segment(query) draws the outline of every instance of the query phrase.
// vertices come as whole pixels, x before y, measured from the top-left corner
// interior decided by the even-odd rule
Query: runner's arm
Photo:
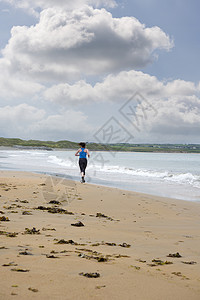
[[[78,149],[78,150],[75,154],[75,156],[79,156],[80,149]]]
[[[89,153],[88,149],[86,149],[87,155],[88,153],[88,159],[90,157],[90,153]]]

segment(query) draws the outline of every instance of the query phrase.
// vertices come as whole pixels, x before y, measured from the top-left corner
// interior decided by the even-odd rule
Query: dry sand
[[[0,299],[61,299],[77,300],[91,299],[180,300],[200,300],[200,203],[193,203],[164,198],[99,186],[72,182],[60,178],[21,172],[10,172],[0,171],[0,218],[4,217],[0,223],[0,268],[1,272],[0,291]],[[87,278],[79,273],[97,273],[101,276],[97,278]],[[178,253],[183,257],[166,257],[170,254]],[[71,226],[79,221],[83,223],[82,227]],[[53,200],[59,201],[60,204],[47,204]],[[63,244],[59,243],[62,239]]]

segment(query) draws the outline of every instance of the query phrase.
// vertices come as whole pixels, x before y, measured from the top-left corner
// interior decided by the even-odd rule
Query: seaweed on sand
[[[0,231],[0,235],[4,235],[8,237],[15,237],[19,234],[15,232],[11,233],[13,232]]]
[[[179,252],[176,253],[167,255],[167,257],[171,257],[178,258],[182,257],[179,253]]]
[[[22,215],[32,215],[32,213],[28,211],[24,211],[23,210]]]
[[[188,261],[190,262],[184,261],[181,262],[185,264],[192,265],[197,264],[197,262],[193,261]]]
[[[38,292],[38,289],[32,288],[30,287],[27,289],[33,292]]]
[[[79,275],[84,276],[88,278],[96,278],[100,277],[100,274],[96,272],[94,273],[85,273],[81,272],[80,274],[79,272]]]
[[[1,265],[5,267],[10,266],[16,266],[18,265],[13,262],[11,262],[9,263]]]
[[[40,230],[38,228],[38,231],[35,227],[31,228],[33,229],[25,228],[25,230],[24,234],[40,234]]]
[[[61,205],[61,202],[60,202],[56,200],[52,200],[48,203],[50,204]]]
[[[79,227],[81,227],[86,226],[80,221],[78,222],[70,225],[72,226]]]
[[[0,216],[0,221],[7,221],[5,222],[10,221],[8,217],[2,216],[1,218]]]
[[[70,212],[64,209],[57,207],[49,207],[39,206],[36,208],[35,209],[46,211],[53,214],[57,213],[61,214],[65,214],[74,215],[74,213],[72,212]]]
[[[105,215],[102,213],[98,213],[97,212],[96,217],[100,218],[104,218],[111,221],[114,221],[114,219]]]
[[[118,245],[125,248],[130,248],[131,246],[132,245],[125,243],[123,243],[121,244]]]
[[[46,257],[49,258],[60,258],[58,256],[50,255],[47,254]]]
[[[74,240],[69,240],[67,241],[63,239],[59,240],[56,244],[66,244],[77,245],[79,244],[73,241]]]
[[[92,259],[97,260],[99,262],[106,262],[108,261],[108,257],[106,257],[102,255],[87,255],[83,253],[80,253],[78,256],[82,258],[85,258],[89,260]]]
[[[19,252],[19,255],[34,255],[32,253],[25,251],[21,251],[23,252]]]
[[[167,261],[163,261],[159,259],[153,259],[152,262],[152,264],[147,264],[152,267],[155,266],[162,265],[166,265],[173,264],[173,262]]]
[[[22,272],[28,272],[31,270],[18,268],[14,268],[12,269],[11,270],[11,271]]]

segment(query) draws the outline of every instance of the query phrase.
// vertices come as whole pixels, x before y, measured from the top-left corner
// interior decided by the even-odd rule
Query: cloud
[[[55,85],[45,90],[43,95],[46,100],[51,100],[49,101],[55,102],[64,106],[67,105],[78,105],[83,103],[85,104],[89,104],[96,101],[99,101],[99,96],[98,98],[97,94],[95,98],[95,88],[94,88],[83,80],[79,81],[72,85],[67,84],[69,83]]]
[[[43,84],[38,83],[21,76],[14,74],[13,74],[10,62],[4,59],[0,59],[0,89],[1,91],[0,95],[0,99],[4,99],[2,100],[7,101],[10,99],[14,99],[31,97],[36,94],[40,93],[44,88]]]
[[[93,104],[98,104],[103,113],[109,104],[119,108],[136,92],[140,93],[146,101],[145,105],[150,104],[146,112],[146,116],[140,117],[139,132],[118,113],[117,117],[132,134],[149,138],[151,142],[157,138],[193,136],[198,141],[200,124],[200,84],[196,86],[193,82],[178,80],[159,81],[156,77],[134,70],[143,67],[153,61],[156,50],[161,49],[168,51],[173,47],[173,42],[166,33],[158,27],[147,28],[134,17],[113,18],[111,14],[103,8],[94,8],[106,5],[111,7],[116,4],[115,1],[73,0],[68,1],[62,0],[55,1],[51,0],[22,1],[5,0],[11,4],[22,8],[39,16],[36,24],[32,26],[16,26],[12,28],[10,40],[3,50],[0,60],[0,80],[1,98],[4,102],[10,99],[28,103],[34,99],[34,103],[44,107],[41,109],[24,103],[17,106],[5,106],[0,109],[0,121],[1,131],[4,136],[18,136],[26,138],[57,139],[75,139],[91,137],[97,122],[91,114]],[[140,106],[136,104],[135,111],[136,116],[142,116],[143,112]],[[100,81],[93,84],[86,81],[87,77]],[[80,107],[88,110],[87,115],[80,111]],[[102,112],[102,123],[106,121]],[[88,122],[93,118],[93,125]],[[101,114],[98,110],[94,114]]]
[[[10,137],[19,137],[28,139],[35,138],[47,139],[51,139],[55,140],[55,137],[62,139],[68,139],[70,136],[72,140],[81,135],[86,137],[91,132],[92,128],[88,122],[87,117],[81,111],[68,110],[58,113],[51,114],[47,114],[46,110],[41,109],[24,103],[16,106],[6,106],[0,108],[0,118],[1,136]]]
[[[145,133],[153,139],[156,135],[160,135],[161,140],[165,136],[190,135],[199,136],[200,120],[200,99],[199,86],[193,83],[182,80],[177,80],[166,82],[159,81],[156,77],[136,71],[131,71],[127,72],[123,71],[116,75],[109,75],[101,82],[97,83],[93,86],[84,81],[80,81],[73,85],[65,84],[56,85],[48,89],[44,93],[44,97],[48,100],[63,106],[72,105],[91,104],[96,102],[105,105],[109,102],[114,104],[118,104],[118,111],[134,94],[139,93],[142,97],[140,106],[137,101],[133,100],[135,115],[132,116],[132,127],[130,124],[119,112],[117,118],[124,123],[124,126],[131,130],[133,135],[138,136]]]
[[[8,3],[13,6],[20,8],[36,16],[39,16],[38,10],[41,10],[52,7],[55,8],[59,8],[67,10],[71,10],[77,8],[81,8],[81,7],[86,5],[90,5],[94,7],[108,7],[112,8],[116,6],[117,6],[117,4],[115,0],[67,0],[33,0],[35,1],[29,0],[0,0],[0,2],[4,2]]]
[[[132,103],[133,111],[130,112],[129,119],[131,122],[125,120],[121,114],[118,119],[123,123],[127,130],[133,134],[135,143],[140,143],[199,143],[200,133],[199,134],[200,120],[199,116],[200,112],[200,98],[194,96],[174,96],[167,99],[156,99],[156,101],[144,99],[142,99],[141,103],[134,107],[134,103]]]
[[[1,9],[1,12],[4,13],[9,13],[11,11],[8,9]]]
[[[82,113],[83,112],[71,110],[67,110],[59,114],[48,115],[47,117],[42,119],[34,126],[36,131],[47,134],[48,135],[50,134],[55,136],[59,134],[64,134],[66,137],[68,134],[79,133],[83,133],[87,134],[91,129],[91,128],[87,121],[87,116]]]
[[[18,136],[26,138],[32,137],[44,139],[67,139],[78,140],[81,136],[86,139],[90,140],[98,126],[102,125],[107,121],[108,115],[103,114],[107,106],[115,105],[115,110],[110,112],[110,117],[114,115],[131,133],[131,134],[142,141],[159,142],[163,141],[178,142],[176,141],[184,142],[187,135],[187,141],[198,142],[199,137],[200,119],[200,108],[199,85],[195,86],[194,83],[181,80],[177,80],[166,82],[159,81],[156,77],[136,71],[131,71],[127,72],[123,71],[116,75],[109,75],[102,81],[93,86],[85,81],[79,81],[72,85],[66,84],[57,85],[45,90],[41,98],[45,97],[46,101],[52,101],[51,105],[43,103],[44,107],[49,107],[49,114],[46,109],[40,109],[26,104],[22,104],[17,106],[6,106],[0,109],[0,121],[1,131],[4,136]],[[131,123],[121,115],[119,110],[137,91],[143,98],[140,106],[136,100],[133,104],[135,115],[133,114]],[[94,113],[97,114],[97,119],[92,121],[90,107],[94,103],[98,104],[97,108]],[[85,114],[79,108],[84,107]]]
[[[192,82],[181,80],[170,81],[165,83],[159,80],[154,76],[149,75],[139,71],[123,71],[115,75],[111,74],[105,77],[103,81],[97,83],[93,86],[85,81],[83,80],[79,81],[74,84],[62,83],[63,84],[54,85],[44,91],[44,95],[45,99],[61,104],[64,106],[71,104],[75,104],[74,105],[83,103],[88,104],[95,102],[115,102],[122,103],[128,99],[137,92],[138,92],[148,99],[166,99],[175,96],[190,96],[195,94],[199,94],[199,88]]]
[[[158,27],[147,28],[133,17],[113,18],[111,14],[104,9],[94,9],[91,7],[86,6],[81,9],[75,10],[68,12],[64,10],[50,8],[41,12],[39,22],[34,26],[29,27],[25,26],[16,26],[11,29],[11,37],[8,44],[2,51],[3,56],[10,64],[10,68],[13,74],[18,74],[37,80],[44,82],[50,82],[70,80],[88,75],[100,75],[112,72],[116,72],[126,69],[132,69],[143,67],[152,61],[153,54],[156,49],[170,50],[173,45],[173,43],[167,35]]]
[[[19,136],[19,133],[23,135],[25,135],[29,132],[31,124],[36,123],[40,120],[45,116],[45,111],[28,105],[24,103],[16,106],[5,106],[0,108],[0,119],[1,135],[4,136]]]
[[[167,94],[170,95],[191,95],[198,92],[198,86],[197,88],[193,82],[191,82],[178,79],[173,81],[172,81],[168,83],[167,84],[165,89]]]
[[[183,97],[179,96],[171,97],[166,101],[156,101],[155,106],[158,112],[157,116],[149,114],[149,119],[147,123],[149,127],[149,132],[162,136],[181,136],[185,138],[185,140],[191,137],[197,136],[196,142],[198,142],[199,136],[200,120],[199,116],[200,112],[200,99],[194,95],[192,96],[187,96]]]

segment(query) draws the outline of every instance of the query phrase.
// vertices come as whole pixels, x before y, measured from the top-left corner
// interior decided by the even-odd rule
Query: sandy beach
[[[0,268],[1,272],[0,299],[57,299],[78,300],[94,299],[179,300],[200,300],[200,203],[182,201],[115,189],[106,187],[69,181],[56,177],[23,172],[12,172],[0,171]]]

